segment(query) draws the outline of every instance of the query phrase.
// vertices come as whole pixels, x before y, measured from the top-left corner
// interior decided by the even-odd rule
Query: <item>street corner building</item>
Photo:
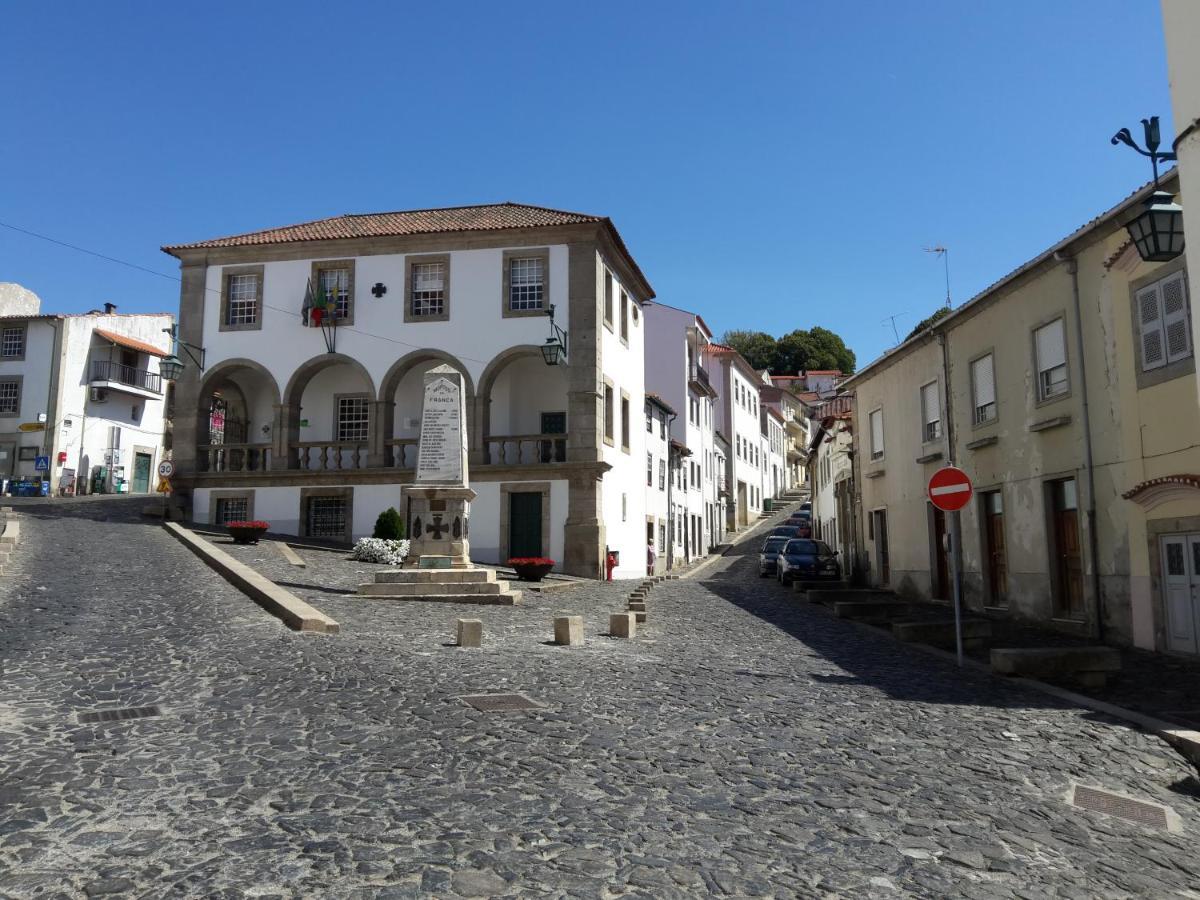
[[[550,556],[566,574],[601,578],[609,549],[620,554],[615,577],[642,577],[646,570],[645,492],[641,486],[647,439],[638,414],[644,409],[644,307],[654,293],[609,218],[513,203],[345,216],[163,248],[181,263],[180,341],[203,350],[177,380],[174,455],[180,499],[193,522],[217,524],[247,518],[266,520],[278,532],[342,542],[370,535],[377,515],[391,506],[405,513],[406,488],[414,482],[424,374],[435,366],[448,365],[464,375],[470,471],[472,556],[481,563],[502,563],[511,557]]]
[[[159,361],[170,353],[171,314],[118,314],[114,303],[82,314],[42,313],[38,296],[10,282],[0,284],[0,478],[9,494],[78,495],[93,493],[149,493],[157,486],[152,474],[168,448],[171,435],[168,408],[169,386],[159,373]]]
[[[1200,426],[1188,271],[1182,254],[1168,261],[1144,261],[1124,226],[1140,212],[1155,186],[1148,185],[848,379],[843,387],[853,394],[854,475],[857,488],[857,555],[871,582],[917,598],[950,598],[947,517],[928,502],[925,489],[931,475],[951,459],[972,478],[976,495],[962,513],[964,596],[968,607],[1043,623],[1088,638],[1154,650],[1200,654]],[[1180,189],[1177,170],[1160,177],[1158,188],[1174,195]]]

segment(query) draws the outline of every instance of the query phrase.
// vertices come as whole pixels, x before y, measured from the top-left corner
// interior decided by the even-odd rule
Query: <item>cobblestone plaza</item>
[[[664,583],[651,592],[649,620],[632,642],[606,638],[608,614],[622,606],[630,585],[593,583],[525,598],[515,609],[378,601],[344,594],[375,570],[334,552],[300,549],[308,568],[292,567],[266,542],[237,556],[339,620],[339,636],[291,633],[219,578],[158,526],[139,519],[139,502],[106,500],[21,504],[23,540],[0,590],[0,897],[443,897],[1200,897],[1200,806],[1193,769],[1161,741],[1091,712],[953,666],[810,608],[757,574],[754,557],[735,553],[694,579]],[[1170,807],[1178,817],[1173,830],[1153,828],[1070,806],[1075,783]],[[527,712],[480,713],[460,700],[464,694],[522,693],[542,706]],[[551,646],[552,618],[561,612],[585,617],[587,643],[578,649]],[[484,619],[483,650],[449,647],[459,615]],[[154,706],[158,716],[82,725],[79,715],[103,709]]]

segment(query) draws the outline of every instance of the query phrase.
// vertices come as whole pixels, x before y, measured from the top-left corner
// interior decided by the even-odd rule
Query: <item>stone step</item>
[[[496,572],[490,569],[406,569],[404,570],[388,570],[375,573],[374,582],[381,584],[427,584],[436,583],[453,584],[496,583]]]
[[[955,624],[953,619],[944,619],[931,621],[907,622],[900,621],[892,623],[892,632],[897,639],[904,642],[924,643],[933,646],[950,649],[956,648]],[[980,649],[990,640],[992,633],[992,622],[986,619],[964,619],[962,623],[963,641],[964,649]]]
[[[1121,670],[1121,657],[1118,649],[1102,646],[1083,646],[1078,647],[1026,648],[1013,648],[993,649],[990,656],[991,668],[1001,674],[1039,678],[1071,680],[1088,687],[1103,687],[1109,674]]]
[[[816,589],[817,590],[837,590],[841,591],[850,590],[860,590],[861,588],[851,586],[848,582],[831,580],[815,580],[797,579],[792,582],[793,590],[801,593]]]
[[[365,583],[359,586],[359,593],[371,596],[389,596],[400,597],[407,596],[459,594],[466,595],[492,595],[505,592],[509,589],[509,583],[505,581],[493,581],[489,582],[466,582],[435,583],[417,582],[408,583],[386,582]]]
[[[427,602],[484,605],[517,605],[521,603],[522,591],[517,590],[494,594],[471,594],[457,593],[453,594],[391,595],[368,594],[363,596],[376,600],[398,602]]]
[[[808,600],[813,603],[832,604],[843,602],[891,601],[896,597],[892,592],[869,589],[823,589],[811,589],[807,592]]]
[[[910,608],[910,604],[904,601],[892,600],[863,600],[859,601],[841,601],[833,603],[833,609],[836,616],[840,618],[861,619],[872,619],[876,620],[889,619],[893,616],[907,614]]]

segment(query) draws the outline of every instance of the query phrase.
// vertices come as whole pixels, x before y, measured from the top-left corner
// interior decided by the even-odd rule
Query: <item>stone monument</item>
[[[451,367],[442,364],[426,372],[415,484],[404,490],[409,502],[409,555],[404,569],[377,572],[373,582],[361,585],[358,593],[371,597],[440,602],[513,605],[520,602],[521,591],[511,591],[507,582],[497,580],[494,570],[471,567],[469,545],[470,504],[477,494],[468,486],[468,454],[463,375]]]
[[[470,502],[477,495],[468,486],[468,454],[463,375],[448,365],[438,365],[424,375],[424,390],[415,484],[406,490],[409,506],[410,538],[409,565],[419,568],[470,568],[469,523]]]

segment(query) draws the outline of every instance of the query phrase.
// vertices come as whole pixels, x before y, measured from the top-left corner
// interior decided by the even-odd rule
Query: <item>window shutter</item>
[[[1036,341],[1039,373],[1065,364],[1065,350],[1063,320],[1059,319],[1044,326],[1037,331]]]
[[[972,362],[972,376],[974,388],[974,404],[977,409],[995,402],[995,395],[993,361],[993,355],[988,355]]]
[[[1140,327],[1142,351],[1142,368],[1146,371],[1158,368],[1166,364],[1166,357],[1162,313],[1158,287],[1156,283],[1140,291],[1136,295]]]
[[[1181,271],[1159,283],[1162,303],[1162,326],[1165,337],[1167,363],[1190,357],[1192,350],[1189,317],[1189,307],[1184,279],[1184,273]]]
[[[940,419],[938,396],[938,384],[934,382],[921,387],[921,393],[923,416],[923,424],[928,425]]]

